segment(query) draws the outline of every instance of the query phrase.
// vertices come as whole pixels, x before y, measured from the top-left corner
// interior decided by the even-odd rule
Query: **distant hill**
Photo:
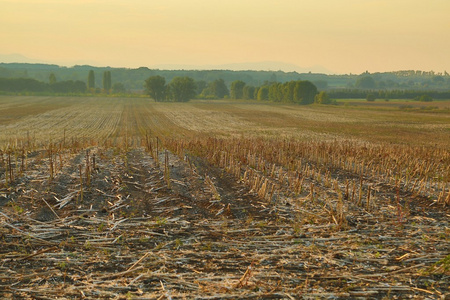
[[[165,64],[161,64],[153,65],[152,68],[162,69],[177,70],[181,69],[188,70],[221,70],[244,71],[250,70],[257,71],[279,71],[290,72],[307,73],[311,72],[313,73],[332,74],[333,72],[323,67],[318,65],[309,67],[300,67],[294,64],[287,63],[275,61],[261,61],[259,62],[253,62],[235,63],[215,65],[185,65]]]
[[[156,64],[149,66],[152,69],[177,70],[222,70],[243,71],[247,70],[262,71],[282,71],[287,72],[310,73],[315,73],[332,74],[333,72],[322,66],[318,65],[303,67],[294,64],[276,61],[260,61],[258,62],[248,62],[212,65],[214,64],[207,65],[169,64]],[[33,59],[17,53],[11,54],[0,54],[0,63],[13,63],[44,64],[53,64],[51,63],[37,59]]]
[[[29,58],[21,54],[15,53],[11,54],[0,54],[0,62],[5,63],[49,63],[44,61]]]

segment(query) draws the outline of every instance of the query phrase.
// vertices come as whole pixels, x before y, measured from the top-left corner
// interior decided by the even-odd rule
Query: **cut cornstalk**
[[[79,167],[80,183],[80,201],[83,201],[83,177],[82,166],[80,163]]]

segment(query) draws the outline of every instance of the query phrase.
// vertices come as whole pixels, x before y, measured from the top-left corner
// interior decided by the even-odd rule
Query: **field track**
[[[0,102],[0,298],[31,299],[308,299],[405,299],[445,299],[450,296],[450,115],[446,102],[439,103],[437,109],[400,109],[392,104],[376,106],[305,107],[228,101],[179,103],[155,103],[147,99],[97,98],[3,97]]]

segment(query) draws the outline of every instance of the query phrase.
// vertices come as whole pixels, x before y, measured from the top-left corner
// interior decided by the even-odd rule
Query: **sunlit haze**
[[[280,69],[290,70],[290,64],[315,71],[326,70],[330,73],[353,73],[404,70],[433,70],[437,72],[450,71],[450,17],[450,0],[440,0],[247,0],[189,0],[127,0],[0,0],[0,56],[19,54],[36,61],[63,65],[88,64],[99,66],[128,67],[210,68],[237,63],[278,62],[286,65]]]

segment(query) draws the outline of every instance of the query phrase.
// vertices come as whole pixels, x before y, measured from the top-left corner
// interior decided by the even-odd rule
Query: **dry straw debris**
[[[120,113],[112,115],[113,123],[95,133],[89,124],[97,123],[89,115],[78,128],[87,127],[77,138],[73,131],[55,128],[53,137],[45,142],[45,135],[27,135],[26,129],[2,139],[0,158],[0,298],[39,299],[70,298],[97,299],[228,299],[392,298],[443,299],[449,297],[450,201],[449,170],[450,154],[447,147],[421,144],[378,142],[351,139],[307,140],[261,135],[225,137],[199,134],[174,123],[145,101],[117,100],[113,104]],[[74,102],[75,107],[91,106]]]

